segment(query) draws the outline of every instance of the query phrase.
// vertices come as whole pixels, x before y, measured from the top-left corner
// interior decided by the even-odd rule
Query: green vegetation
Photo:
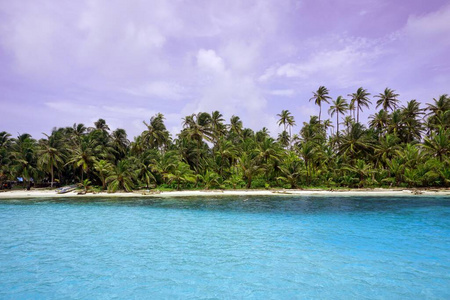
[[[278,125],[283,129],[276,139],[271,137],[266,127],[257,132],[245,127],[238,116],[232,116],[228,125],[220,112],[202,112],[185,117],[182,121],[183,130],[173,138],[165,127],[163,114],[154,115],[148,123],[144,122],[146,129],[130,143],[124,128],[111,131],[104,119],[99,119],[91,128],[79,123],[67,128],[56,128],[49,134],[37,141],[28,134],[22,134],[15,138],[6,132],[0,132],[0,184],[21,176],[28,187],[32,179],[36,182],[47,181],[52,187],[54,181],[64,184],[80,183],[86,192],[90,190],[106,190],[110,191],[157,188],[161,190],[176,189],[298,188],[305,187],[339,188],[348,187],[450,187],[450,97],[443,95],[422,107],[415,99],[400,107],[399,95],[389,88],[374,96],[378,110],[370,116],[367,126],[359,122],[360,110],[369,109],[372,104],[367,90],[360,88],[347,99],[341,96],[331,100],[328,89],[321,85],[311,99],[320,109],[319,116],[311,116],[309,122],[304,122],[297,134],[292,129],[296,125],[294,117],[287,109],[278,114]],[[330,119],[321,120],[323,102],[331,104],[329,109]]]

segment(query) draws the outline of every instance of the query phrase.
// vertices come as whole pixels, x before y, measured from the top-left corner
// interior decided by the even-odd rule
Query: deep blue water
[[[49,200],[0,200],[0,299],[54,298],[59,299],[130,299],[165,299],[170,298],[199,299],[450,299],[450,197],[361,198],[351,197],[278,197],[193,198],[179,199],[131,199],[103,200],[86,198]]]

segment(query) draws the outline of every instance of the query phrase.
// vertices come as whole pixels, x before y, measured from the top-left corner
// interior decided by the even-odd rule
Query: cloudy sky
[[[414,99],[424,103],[450,91],[450,5],[448,0],[302,0],[298,1],[264,0],[132,0],[128,1],[102,0],[85,1],[61,0],[0,0],[0,131],[7,131],[14,135],[27,132],[38,138],[43,137],[42,132],[50,133],[52,128],[81,123],[91,126],[99,118],[104,118],[113,130],[119,127],[127,130],[130,139],[144,130],[143,121],[160,112],[166,116],[166,124],[171,132],[179,132],[183,117],[194,112],[220,110],[228,120],[234,114],[241,116],[245,126],[258,130],[266,126],[274,136],[278,131],[276,115],[283,109],[290,110],[299,125],[319,110],[308,100],[320,85],[328,87],[333,98],[353,92],[361,85],[374,95],[389,87],[397,91],[404,102]]]

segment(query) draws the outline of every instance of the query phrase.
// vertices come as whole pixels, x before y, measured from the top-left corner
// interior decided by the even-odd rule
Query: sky
[[[240,116],[245,126],[257,130],[266,126],[274,137],[280,132],[277,114],[286,109],[291,112],[297,122],[296,133],[309,116],[319,112],[319,108],[309,101],[314,90],[323,85],[328,88],[333,99],[353,93],[362,85],[374,96],[388,87],[394,89],[403,103],[413,99],[426,103],[450,91],[450,2],[442,0],[302,0],[298,1],[280,0],[132,0],[128,1],[106,0],[0,0],[0,131],[7,131],[14,136],[27,132],[40,139],[54,127],[67,127],[79,122],[91,127],[98,118],[104,118],[111,129],[124,128],[131,140],[146,128],[143,123],[159,112],[165,115],[167,128],[175,135],[182,129],[182,118],[195,112],[219,110],[228,122],[232,115]],[[363,120],[376,111],[375,105],[361,114]],[[326,103],[322,109],[322,120],[328,110]]]

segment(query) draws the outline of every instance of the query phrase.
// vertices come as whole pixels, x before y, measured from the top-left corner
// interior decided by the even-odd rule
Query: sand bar
[[[425,196],[450,196],[450,189],[363,189],[341,190],[285,190],[281,189],[275,190],[209,190],[167,191],[163,192],[153,191],[136,191],[129,193],[122,192],[110,193],[105,192],[99,193],[88,193],[84,195],[80,195],[75,191],[63,194],[58,194],[53,190],[45,190],[33,189],[29,191],[24,190],[4,191],[0,192],[0,199],[15,198],[47,198],[70,197],[78,197],[80,198],[87,197],[175,197],[210,196],[276,196],[274,195],[282,196],[414,196],[418,195]]]

